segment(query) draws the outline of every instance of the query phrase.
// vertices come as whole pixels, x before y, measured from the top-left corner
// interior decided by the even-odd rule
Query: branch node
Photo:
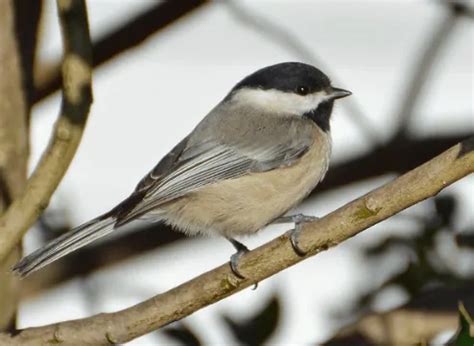
[[[55,344],[62,343],[65,341],[63,337],[61,335],[60,326],[58,323],[55,328],[53,332],[53,337],[51,341],[51,343]]]
[[[111,344],[111,345],[115,345],[119,344],[119,341],[112,336],[110,331],[107,331],[105,334],[105,335],[107,342]]]
[[[56,138],[62,141],[66,141],[70,140],[71,136],[71,132],[69,126],[61,122],[61,123],[58,124],[56,132]]]
[[[382,207],[378,206],[377,200],[371,197],[372,196],[368,196],[364,198],[361,200],[362,203],[356,210],[354,214],[356,221],[366,220],[367,219],[376,216],[382,209]]]
[[[237,276],[233,274],[229,274],[228,276],[227,274],[223,280],[222,279],[220,285],[222,289],[226,291],[230,291],[238,287],[240,282],[244,280],[237,277]]]
[[[83,88],[90,85],[91,77],[92,73],[90,64],[76,54],[71,54],[66,56],[63,63],[63,73],[64,93],[66,100],[72,104],[77,105],[82,102]]]

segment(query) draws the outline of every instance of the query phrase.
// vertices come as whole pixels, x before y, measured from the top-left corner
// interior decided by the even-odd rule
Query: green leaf
[[[465,308],[461,301],[459,304],[459,326],[457,332],[449,342],[449,344],[457,346],[474,346],[474,337],[470,334],[470,329],[473,322],[471,317]]]

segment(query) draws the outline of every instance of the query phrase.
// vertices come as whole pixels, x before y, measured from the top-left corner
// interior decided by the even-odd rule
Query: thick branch
[[[373,313],[363,317],[358,321],[341,329],[336,336],[324,343],[330,345],[340,345],[343,341],[350,345],[350,340],[362,337],[373,344],[408,345],[414,345],[424,341],[428,341],[440,333],[450,329],[454,331],[458,325],[459,313],[457,303],[461,301],[468,311],[474,311],[474,281],[470,280],[459,286],[452,287],[446,286],[431,288],[422,292],[417,296],[410,298],[410,302],[393,310],[381,313]]]
[[[318,193],[359,181],[381,176],[388,173],[400,173],[405,172],[421,164],[440,152],[461,141],[474,135],[472,131],[469,132],[462,132],[451,135],[439,135],[420,138],[413,138],[395,139],[391,141],[386,145],[374,148],[372,151],[353,157],[349,160],[331,166],[328,175],[322,183],[312,193]]]
[[[20,195],[25,187],[28,155],[28,133],[27,128],[28,108],[22,82],[23,76],[21,66],[20,51],[15,37],[14,0],[2,0],[0,4],[0,214],[6,209],[13,199]],[[18,295],[18,280],[9,275],[8,268],[21,257],[21,246],[18,244],[7,252],[4,260],[0,260],[0,330],[14,329]]]
[[[65,173],[73,157],[80,142],[92,99],[91,82],[91,67],[92,61],[90,39],[85,4],[83,0],[58,0],[58,10],[62,27],[65,52],[62,72],[64,80],[62,104],[59,118],[56,123],[52,138],[45,152],[29,180],[25,191],[21,197],[15,200],[5,214],[0,219],[0,260],[5,257],[20,240],[29,227],[33,224],[42,211],[48,205],[49,200]]]
[[[369,315],[361,320],[356,327],[347,334],[343,333],[327,344],[329,345],[344,341],[350,344],[350,338],[356,335],[360,336],[376,345],[386,344],[391,345],[416,345],[430,340],[440,333],[447,330],[455,331],[458,324],[459,315],[457,311],[451,312],[440,312],[409,310],[399,309],[385,313]]]
[[[283,235],[264,245],[248,253],[241,258],[239,270],[246,278],[241,280],[233,274],[227,263],[164,293],[119,312],[99,314],[92,317],[23,330],[14,336],[0,336],[0,340],[5,344],[25,345],[62,343],[64,345],[104,345],[129,341],[174,321],[181,319],[202,308],[216,302],[320,252],[334,246],[367,228],[421,201],[437,194],[444,188],[474,171],[474,137],[453,147],[430,161],[385,185],[349,203],[319,220],[305,225],[300,233],[300,247],[309,253],[303,257],[297,256],[292,248],[287,235]]]
[[[34,91],[34,69],[36,57],[37,40],[39,24],[43,5],[43,1],[33,0],[14,0],[15,12],[15,21],[17,41],[21,55],[21,59],[23,75],[23,83],[26,96],[28,110],[32,105],[32,99]]]
[[[152,35],[166,27],[206,2],[203,0],[188,0],[186,1],[165,1],[157,3],[143,13],[129,20],[116,30],[109,33],[93,43],[93,66],[97,67],[127,50],[136,47]],[[33,102],[37,102],[55,92],[61,85],[61,76],[59,67],[55,64],[51,67],[46,69],[47,73],[37,77],[37,88],[33,96]]]

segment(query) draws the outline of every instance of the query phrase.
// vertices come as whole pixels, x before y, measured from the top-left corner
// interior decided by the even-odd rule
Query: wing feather
[[[279,167],[291,166],[307,151],[314,140],[312,133],[312,123],[304,119],[292,116],[276,118],[271,115],[258,115],[252,110],[225,107],[217,111],[213,111],[182,141],[140,182],[132,196],[137,196],[120,216],[120,225],[141,216],[163,204],[221,180],[235,178],[248,174],[269,171]]]

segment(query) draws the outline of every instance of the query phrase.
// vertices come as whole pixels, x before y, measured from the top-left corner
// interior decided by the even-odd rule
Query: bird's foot
[[[232,244],[237,251],[237,252],[233,254],[230,258],[230,266],[233,273],[238,277],[245,280],[245,276],[244,276],[239,272],[238,267],[239,262],[241,257],[250,250],[243,244],[232,238],[228,238],[228,239]]]
[[[275,220],[274,223],[281,223],[294,222],[295,228],[289,232],[289,239],[292,246],[295,252],[298,256],[303,257],[308,253],[300,248],[299,243],[299,237],[301,230],[303,224],[309,222],[315,221],[319,219],[318,217],[301,214],[292,215],[281,217]]]

